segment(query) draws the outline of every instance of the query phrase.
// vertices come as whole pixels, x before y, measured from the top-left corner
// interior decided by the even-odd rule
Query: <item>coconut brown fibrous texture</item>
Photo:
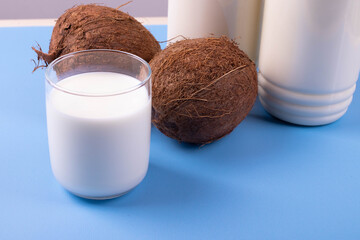
[[[52,34],[49,49],[49,53],[45,53],[38,49],[33,48],[38,55],[39,59],[44,61],[46,65],[58,57],[71,52],[90,49],[110,49],[119,50],[132,53],[148,61],[152,59],[155,54],[161,50],[160,46],[154,37],[143,25],[130,15],[114,8],[92,4],[80,5],[67,10],[56,22]]]
[[[219,38],[206,38],[182,40],[172,44],[155,56],[150,63],[152,70],[152,81],[153,104],[152,123],[164,134],[179,141],[197,144],[207,144],[228,134],[247,116],[255,102],[257,94],[257,73],[255,65],[244,52],[239,49],[237,45],[226,37]]]

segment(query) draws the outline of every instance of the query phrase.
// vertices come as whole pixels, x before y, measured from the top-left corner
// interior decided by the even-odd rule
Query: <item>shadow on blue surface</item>
[[[133,207],[142,209],[147,208],[153,210],[159,210],[170,207],[180,208],[185,209],[192,206],[196,203],[209,201],[209,199],[213,199],[213,195],[217,194],[221,192],[221,188],[211,181],[205,180],[200,177],[171,169],[155,164],[150,164],[148,174],[140,185],[125,195],[112,199],[99,201],[81,198],[67,192],[74,201],[79,203],[100,206],[104,206],[114,208],[129,208]]]

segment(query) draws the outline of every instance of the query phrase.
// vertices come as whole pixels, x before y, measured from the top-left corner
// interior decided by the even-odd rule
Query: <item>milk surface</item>
[[[54,175],[64,187],[75,194],[85,197],[94,198],[104,198],[121,194],[130,190],[140,183],[147,171],[150,145],[151,101],[147,90],[144,86],[131,92],[114,96],[98,97],[80,96],[63,92],[56,89],[51,89],[46,101],[47,108],[48,133],[51,164]],[[66,90],[92,94],[105,94],[132,88],[141,82],[136,79],[122,74],[106,72],[92,72],[71,76],[61,81],[57,84]]]
[[[272,114],[279,118],[293,123],[305,125],[321,125],[335,121],[343,115],[351,102],[359,72],[360,64],[360,0],[270,0],[265,1],[260,50],[259,65],[259,92],[260,100],[265,108]]]

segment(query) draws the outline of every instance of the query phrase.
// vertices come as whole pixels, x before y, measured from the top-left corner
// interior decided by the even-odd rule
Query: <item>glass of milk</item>
[[[360,0],[265,0],[259,62],[259,95],[261,103],[267,111],[276,117],[292,123],[311,126],[327,124],[335,121],[345,114],[352,100],[360,70]]]
[[[107,199],[117,197],[128,192],[140,183],[145,176],[148,168],[150,143],[151,117],[151,70],[147,62],[137,56],[124,52],[112,50],[86,50],[65,55],[52,62],[46,69],[46,101],[48,136],[50,158],[53,174],[61,185],[73,194],[86,198],[95,199]]]
[[[168,0],[168,38],[170,43],[186,38],[219,37],[224,35],[236,41],[241,49],[254,61],[257,63],[259,39],[261,16],[263,4],[263,0]]]

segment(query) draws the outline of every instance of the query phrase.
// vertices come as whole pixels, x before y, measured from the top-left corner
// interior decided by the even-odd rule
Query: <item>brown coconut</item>
[[[114,8],[92,4],[80,5],[67,10],[56,22],[52,34],[48,53],[41,52],[41,49],[32,48],[37,54],[39,60],[43,60],[46,65],[55,59],[65,54],[77,51],[91,49],[110,49],[119,50],[132,53],[142,58],[147,61],[151,60],[155,54],[161,50],[160,46],[154,37],[143,25],[130,15]]]
[[[198,144],[209,143],[228,134],[247,116],[255,102],[257,94],[257,73],[255,65],[244,52],[239,49],[237,45],[226,37],[219,38],[204,38],[179,41],[169,46],[153,58],[150,63],[152,70],[152,79],[153,107],[152,122],[161,132],[170,137],[180,141]]]

